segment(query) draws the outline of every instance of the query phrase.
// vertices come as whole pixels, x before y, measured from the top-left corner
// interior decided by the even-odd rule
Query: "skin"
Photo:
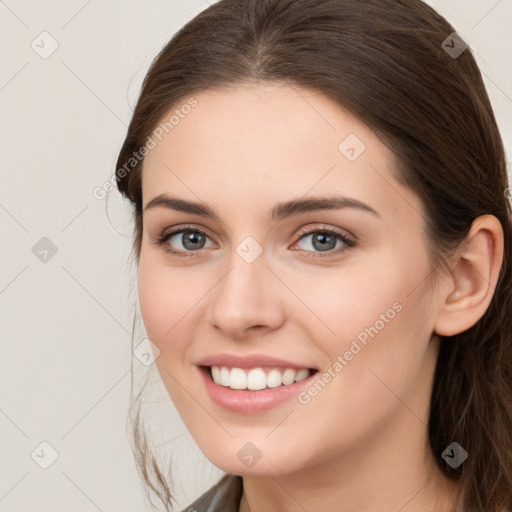
[[[219,221],[158,206],[144,211],[138,282],[141,311],[148,336],[161,352],[155,363],[170,396],[197,445],[217,468],[244,476],[244,492],[240,506],[242,512],[284,511],[393,512],[455,511],[457,487],[442,475],[427,444],[430,395],[441,336],[462,332],[478,321],[490,303],[503,257],[503,235],[499,221],[489,214],[475,220],[466,245],[450,262],[450,270],[434,283],[428,256],[428,241],[423,231],[424,211],[420,198],[395,180],[396,157],[371,130],[320,93],[283,84],[254,83],[241,86],[208,90],[194,96],[199,104],[146,156],[142,178],[143,205],[161,193],[208,204],[218,215]],[[366,327],[372,326],[396,302],[403,307],[307,405],[293,398],[266,413],[240,414],[224,410],[209,398],[195,366],[200,358],[223,352],[240,355],[261,353],[303,363],[327,371]],[[374,208],[380,216],[352,208],[302,213],[275,223],[266,214],[277,202],[335,193],[358,199]],[[154,242],[164,230],[186,223],[204,231],[208,238],[192,256],[180,257],[169,254]],[[313,245],[313,234],[299,240],[302,230],[333,228],[358,242],[351,248],[339,241],[325,252]],[[350,134],[355,134],[367,147],[355,161],[349,161],[337,147]],[[235,250],[246,236],[252,236],[264,251],[253,263],[247,263]],[[254,443],[263,457],[248,469],[236,455],[247,442]],[[186,253],[181,233],[166,244]]]

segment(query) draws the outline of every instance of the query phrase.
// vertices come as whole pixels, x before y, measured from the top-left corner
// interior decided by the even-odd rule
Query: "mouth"
[[[199,367],[206,377],[218,385],[228,389],[253,392],[267,389],[282,388],[287,387],[307,379],[319,371],[314,368],[303,368],[271,367],[260,366],[252,368],[244,368],[216,365]]]

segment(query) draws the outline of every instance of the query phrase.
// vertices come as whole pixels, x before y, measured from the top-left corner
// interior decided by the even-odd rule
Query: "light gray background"
[[[0,385],[0,511],[142,512],[146,507],[125,428],[130,388],[131,328],[136,299],[135,270],[127,266],[131,240],[130,211],[115,190],[107,204],[94,198],[91,191],[111,176],[143,75],[151,60],[173,33],[207,5],[206,0],[128,1],[0,1],[1,66],[0,71],[0,138],[2,185],[0,192],[0,218],[2,233],[0,269],[1,337]],[[475,51],[506,143],[509,160],[512,153],[512,32],[512,0],[434,0],[428,2],[449,20]],[[161,389],[155,407],[163,403],[168,413],[168,427],[161,435],[160,443],[170,440],[176,457],[175,487],[179,511],[213,483],[221,473],[204,458]],[[31,250],[45,236],[57,246],[57,254],[42,263]],[[49,50],[50,40],[40,43],[43,30],[58,42],[57,51],[43,59],[31,46],[32,42]],[[52,451],[39,444],[46,440],[60,455],[48,469],[43,469],[35,462],[49,460]],[[145,332],[138,330],[136,340],[143,340]]]

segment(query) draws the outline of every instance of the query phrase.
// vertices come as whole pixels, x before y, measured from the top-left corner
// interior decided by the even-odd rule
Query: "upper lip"
[[[306,364],[298,363],[261,354],[256,354],[243,356],[227,354],[216,354],[203,358],[197,362],[197,366],[220,366],[244,368],[269,367],[281,367],[299,369],[316,369]]]

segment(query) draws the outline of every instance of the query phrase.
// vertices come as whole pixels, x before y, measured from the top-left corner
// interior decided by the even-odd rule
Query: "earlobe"
[[[451,291],[439,293],[439,308],[437,317],[434,327],[434,332],[443,336],[452,336],[467,330],[477,323],[487,309],[493,297],[503,259],[503,232],[501,224],[494,215],[483,215],[474,220],[465,242],[461,247],[452,266],[451,274],[444,278],[449,281],[444,288]]]

